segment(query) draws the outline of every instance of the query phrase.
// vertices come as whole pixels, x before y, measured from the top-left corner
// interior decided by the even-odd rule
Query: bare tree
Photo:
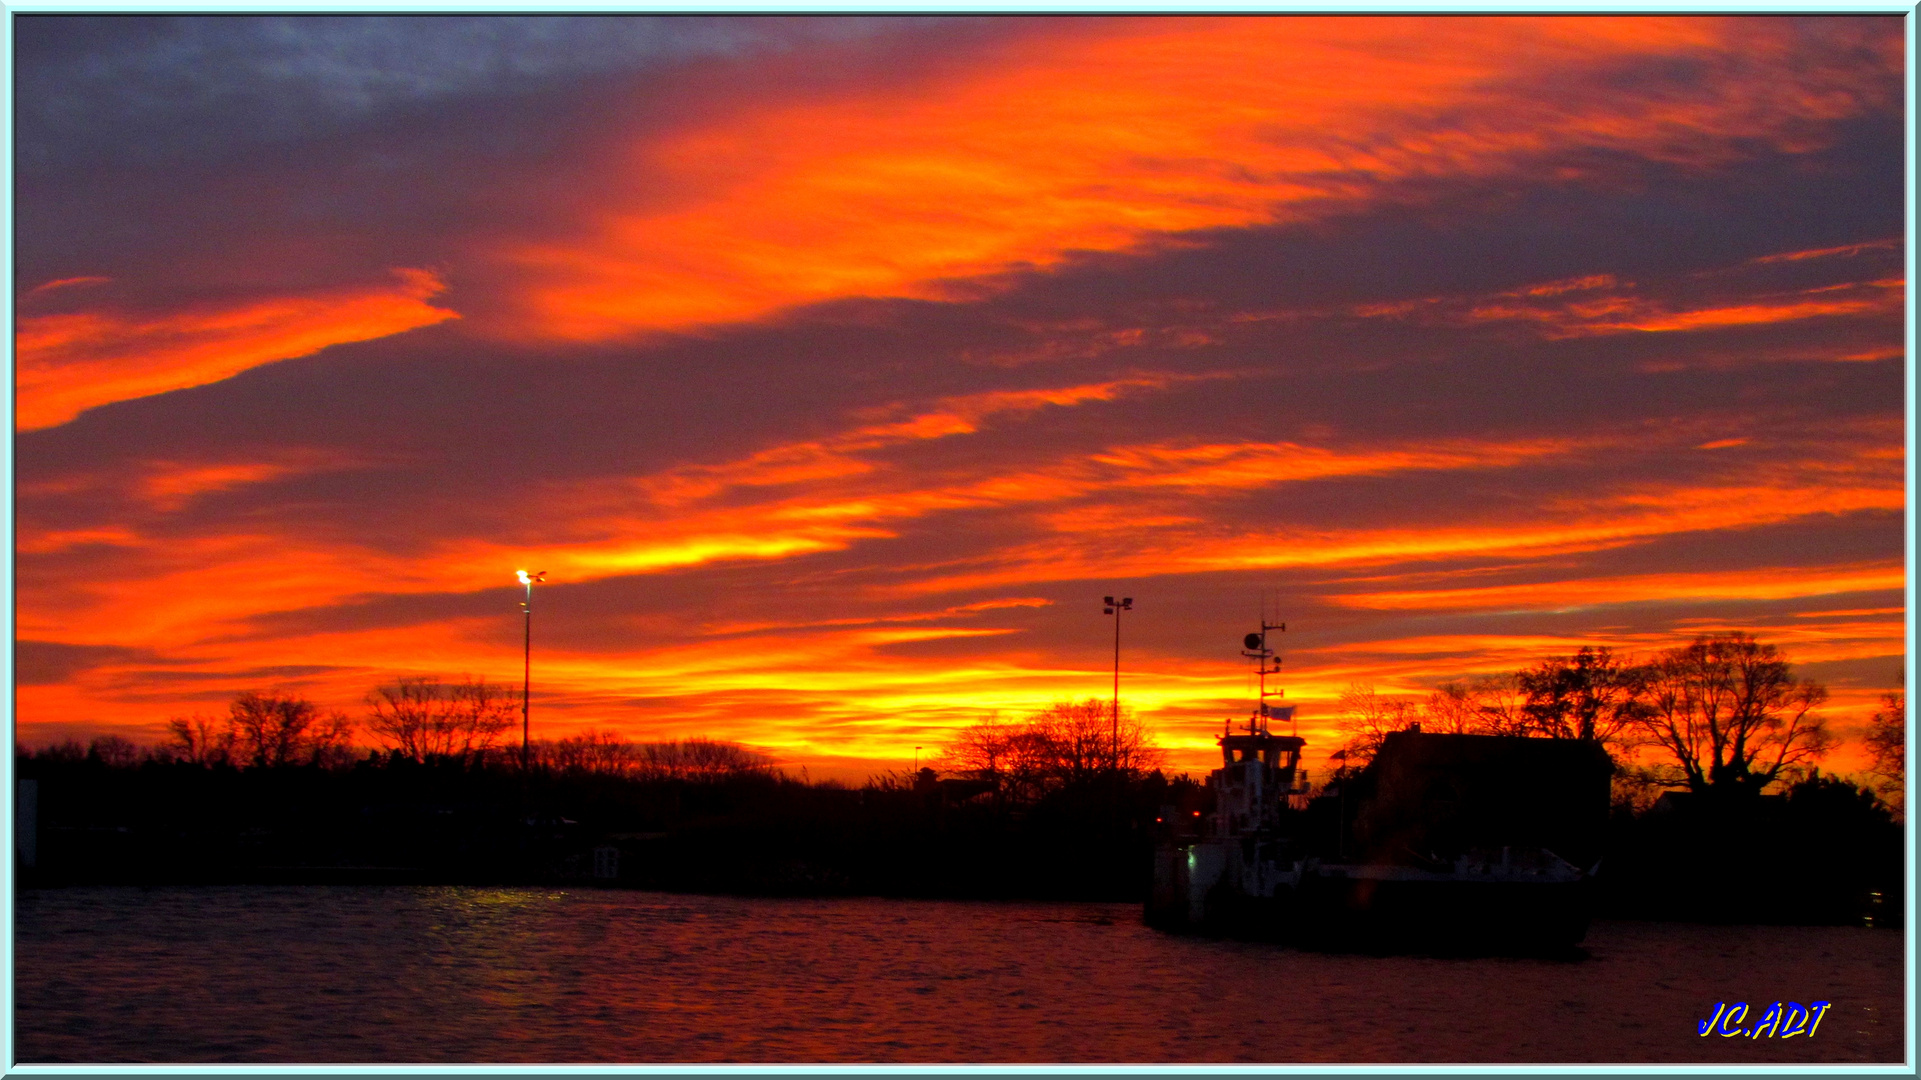
[[[1796,680],[1780,650],[1742,632],[1697,637],[1693,643],[1661,652],[1645,670],[1645,709],[1635,722],[1668,759],[1661,767],[1671,781],[1683,781],[1696,793],[1757,793],[1791,767],[1821,759],[1833,741],[1822,718],[1814,711],[1828,696],[1825,688],[1812,680]]]
[[[94,738],[89,747],[89,756],[112,768],[129,768],[139,763],[141,756],[140,748],[125,738],[115,735],[106,735]]]
[[[1407,699],[1382,697],[1371,684],[1354,682],[1342,694],[1340,701],[1342,712],[1337,722],[1345,738],[1338,750],[1346,770],[1360,768],[1371,762],[1388,734],[1407,729],[1420,721],[1420,710],[1416,703]]]
[[[931,760],[937,771],[994,782],[1003,798],[1019,803],[1031,802],[1041,797],[1049,787],[1051,758],[1046,735],[1030,723],[1009,724],[990,718],[956,732]],[[914,777],[905,777],[904,784],[911,788]]]
[[[394,683],[380,685],[369,691],[365,699],[370,711],[366,722],[368,730],[391,750],[416,761],[423,761],[433,753],[434,733],[444,702],[444,689],[436,678],[401,678]]]
[[[307,731],[303,759],[308,763],[329,769],[350,766],[356,757],[353,743],[354,725],[346,714],[335,710],[322,715]]]
[[[1018,724],[1003,724],[994,717],[956,732],[934,758],[944,771],[997,781],[1005,797],[1017,802],[1036,800],[1051,790],[1078,785],[1112,773],[1117,762],[1122,775],[1142,775],[1164,764],[1164,753],[1153,744],[1150,733],[1125,706],[1116,724],[1110,699],[1090,698],[1080,701],[1058,701]]]
[[[318,719],[318,710],[311,701],[289,695],[248,691],[236,698],[230,705],[230,723],[234,738],[234,754],[243,763],[256,767],[280,766],[294,762],[305,730]]]
[[[591,775],[622,776],[632,773],[639,758],[638,748],[632,743],[623,740],[613,731],[590,730],[576,735],[562,738],[543,747],[542,763],[557,771]]]
[[[1612,750],[1624,749],[1647,708],[1642,696],[1648,672],[1617,656],[1605,647],[1584,646],[1571,656],[1550,658],[1518,674],[1518,684],[1525,696],[1524,717],[1532,729],[1547,737],[1597,740]]]
[[[1871,756],[1870,774],[1876,782],[1883,800],[1898,813],[1903,809],[1905,792],[1905,698],[1903,690],[1898,689],[1884,694],[1876,711],[1871,715],[1865,735],[1866,744]]]
[[[773,759],[761,752],[736,743],[700,738],[640,744],[634,748],[635,768],[641,777],[699,782],[712,782],[743,777],[772,775],[774,771]]]
[[[1016,742],[1021,736],[1021,727],[1002,723],[994,716],[957,731],[932,760],[939,771],[967,774],[979,778],[997,778],[1013,764]]]
[[[249,691],[238,696],[229,707],[229,726],[233,757],[242,763],[256,767],[276,767],[295,764],[325,764],[339,756],[350,743],[351,723],[341,714],[322,714],[310,700],[286,693]]]
[[[1442,683],[1418,708],[1418,719],[1424,730],[1442,733],[1502,735],[1528,734],[1528,723],[1524,712],[1525,696],[1520,689],[1517,675],[1502,673]]]
[[[467,676],[460,683],[448,685],[433,677],[409,677],[376,687],[365,698],[370,709],[367,728],[393,750],[416,761],[448,757],[468,762],[486,753],[512,722],[515,708],[510,692],[497,685]]]
[[[161,749],[175,760],[202,766],[209,766],[229,762],[232,750],[233,732],[231,725],[203,715],[196,715],[191,717],[174,717],[167,721],[169,738]]]
[[[681,781],[703,783],[774,774],[774,761],[767,754],[740,744],[704,738],[644,743],[625,741],[615,731],[591,729],[556,740],[540,740],[531,745],[535,765],[552,771],[580,775],[628,777],[644,781]]]
[[[1042,768],[1060,783],[1069,784],[1083,781],[1108,769],[1113,759],[1114,745],[1111,723],[1112,703],[1095,698],[1078,701],[1056,702],[1028,720],[1028,751],[1039,754]]]
[[[450,729],[446,744],[448,754],[468,758],[483,755],[494,748],[502,733],[510,728],[518,711],[511,688],[469,676],[449,689]]]

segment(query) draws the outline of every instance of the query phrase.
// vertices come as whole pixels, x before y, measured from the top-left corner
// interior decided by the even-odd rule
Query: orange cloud
[[[1776,470],[1763,468],[1742,483],[1698,484],[1671,482],[1578,499],[1545,500],[1511,519],[1470,524],[1434,523],[1378,528],[1334,529],[1303,522],[1281,530],[1209,520],[1200,509],[1156,519],[1136,506],[1108,512],[1100,501],[1036,518],[1047,529],[1041,537],[996,551],[992,558],[929,569],[900,588],[913,594],[1031,582],[1312,567],[1403,565],[1468,557],[1548,557],[1599,551],[1687,533],[1756,528],[1829,515],[1899,511],[1906,505],[1897,462],[1891,469],[1872,451],[1834,463],[1802,462]],[[1508,448],[1495,446],[1491,454],[1497,461]],[[1184,497],[1195,498],[1204,490],[1195,486]]]
[[[458,317],[457,313],[426,303],[445,288],[436,276],[423,270],[397,270],[394,284],[354,287],[219,306],[202,306],[155,316],[102,311],[21,316],[16,333],[16,421],[18,430],[28,431],[60,425],[95,406],[216,382],[262,364],[311,354],[332,345],[373,339]]]
[[[129,510],[147,510],[167,514],[180,512],[201,496],[300,475],[362,467],[375,462],[373,457],[334,450],[284,448],[250,456],[249,460],[146,460],[130,462],[110,471],[55,473],[20,484],[16,493],[28,500],[82,496],[92,499],[113,499]],[[43,533],[30,517],[16,528],[20,545],[43,545],[59,533]],[[55,542],[49,551],[64,545]]]
[[[1360,593],[1331,597],[1340,606],[1379,610],[1446,610],[1553,611],[1584,607],[1633,603],[1718,600],[1778,600],[1863,591],[1902,590],[1907,582],[1904,567],[1896,563],[1821,567],[1777,567],[1725,572],[1655,574],[1598,578],[1583,578],[1475,588]]]
[[[795,456],[772,450],[735,463],[671,471],[599,492],[560,487],[532,495],[541,519],[570,533],[530,548],[454,539],[419,557],[397,557],[293,529],[191,539],[23,530],[23,549],[54,553],[83,542],[116,544],[113,560],[29,568],[21,577],[21,637],[164,652],[178,672],[320,670],[297,678],[262,674],[257,681],[289,682],[345,709],[384,671],[491,671],[500,667],[499,619],[444,619],[418,628],[277,634],[266,641],[250,631],[258,613],[328,606],[369,588],[386,595],[482,589],[532,558],[564,581],[670,569],[715,559],[778,558],[889,535],[911,521],[954,507],[1033,509],[1144,488],[1182,497],[1307,479],[1424,468],[1492,467],[1564,451],[1563,443],[1340,453],[1288,444],[1126,447],[1023,472],[959,474],[932,487],[888,467],[877,451],[1155,384],[1143,381],[963,397],[854,424],[841,435],[805,444],[808,453],[843,467],[788,471]],[[894,593],[883,615],[757,627],[734,622],[679,627],[685,645],[608,654],[544,650],[541,685],[564,689],[563,724],[605,723],[610,706],[639,732],[695,729],[811,754],[883,756],[996,710],[1015,715],[1104,679],[1014,648],[986,660],[912,659],[890,651],[913,642],[1004,638],[1008,630],[987,625],[904,627],[900,624],[980,619],[1047,601],[1022,594],[924,610],[909,594]],[[1151,717],[1168,714],[1169,738],[1183,738],[1176,717],[1238,694],[1238,667],[1198,675],[1178,670],[1129,674],[1129,700]],[[130,490],[164,501],[226,485],[274,479],[299,463],[245,467],[204,463],[141,474]],[[133,718],[154,707],[150,679],[111,664],[76,679],[94,708]],[[795,718],[771,726],[731,707],[765,687],[771,668]],[[44,723],[75,688],[27,688],[20,702],[25,723]],[[1032,558],[1061,560],[1035,577],[1042,581],[1085,564],[1057,544]],[[229,679],[167,688],[176,695],[231,693]],[[633,714],[629,703],[657,698],[705,702]],[[1168,554],[1165,536],[1122,534],[1151,541],[1143,565]],[[944,588],[941,568],[903,568]],[[849,476],[862,481],[857,494],[840,487]],[[768,497],[738,505],[742,491]]]
[[[1155,517],[1134,506],[1110,523],[1101,518],[1107,501],[1136,490],[1163,490],[1174,500],[1216,496],[1301,481],[1423,470],[1495,469],[1591,449],[1591,441],[1554,440],[1341,451],[1282,443],[1119,447],[1046,465],[944,476],[905,472],[853,451],[877,449],[891,441],[948,432],[948,424],[910,422],[864,427],[832,440],[779,447],[734,463],[678,469],[663,475],[585,489],[569,486],[543,495],[553,508],[542,520],[567,522],[573,538],[557,540],[548,525],[538,547],[517,548],[495,542],[449,545],[435,562],[451,576],[484,576],[500,565],[533,562],[577,580],[658,570],[724,559],[772,558],[845,548],[859,541],[892,537],[912,522],[944,511],[993,508],[1032,512],[1047,540],[995,554],[997,569],[968,571],[953,580],[922,566],[914,591],[1009,585],[1030,573],[1034,580],[1062,580],[1105,564],[1107,571],[1183,572],[1219,569],[1210,562],[1224,556],[1213,541],[1193,552],[1195,517],[1182,513]],[[718,498],[729,490],[803,482],[813,485],[746,504]],[[1133,546],[1116,564],[1111,552],[1080,549],[1090,532]],[[1337,563],[1357,556],[1352,545],[1307,557]],[[1037,401],[1028,395],[1009,395],[997,403]],[[1273,546],[1263,540],[1250,550],[1266,552]],[[1072,505],[1055,520],[1054,507]],[[1461,543],[1485,544],[1479,534]]]
[[[61,289],[110,283],[112,278],[88,275],[58,279],[46,282],[29,291],[28,296],[33,297],[44,295]]]
[[[1757,264],[1804,261],[1814,259],[1854,256],[1869,251],[1897,251],[1901,244],[1899,239],[1890,238],[1856,244],[1772,254],[1755,258],[1750,262]]]
[[[124,532],[21,529],[22,551],[56,551],[79,543],[113,543],[125,549],[120,572],[55,580],[22,573],[21,634],[142,645],[244,630],[253,613],[330,604],[367,581],[386,594],[471,591],[519,566],[536,566],[571,582],[685,568],[723,560],[779,560],[892,538],[947,511],[994,510],[1013,516],[1014,537],[941,563],[896,566],[882,594],[898,599],[976,588],[1012,589],[1047,581],[1291,568],[1383,566],[1502,555],[1526,559],[1618,548],[1676,534],[1769,526],[1821,516],[1902,508],[1901,459],[1874,446],[1833,448],[1829,458],[1751,465],[1733,481],[1652,483],[1589,496],[1542,500],[1500,519],[1338,529],[1303,521],[1282,532],[1219,518],[1210,501],[1305,481],[1423,471],[1494,470],[1580,457],[1641,443],[1643,436],[1334,449],[1278,443],[1124,445],[1041,463],[955,469],[945,474],[899,468],[881,452],[907,443],[958,437],[995,417],[1016,418],[1053,403],[1102,400],[1153,380],[957,398],[903,416],[856,423],[840,435],[777,447],[731,462],[682,467],[639,478],[556,484],[525,492],[510,527],[526,532],[444,538],[424,551],[395,555],[290,529],[161,544]],[[290,462],[197,467],[136,484],[147,498],[175,499],[208,486],[264,479],[325,463]],[[1395,590],[1349,604],[1448,606],[1450,594]],[[1628,583],[1655,594],[1664,584],[1651,579]],[[1488,604],[1513,604],[1514,595],[1488,594]],[[1581,585],[1569,583],[1563,597],[1579,598]],[[1696,587],[1735,587],[1703,580]]]
[[[22,638],[114,646],[166,657],[157,675],[150,661],[114,660],[55,686],[21,688],[18,707],[27,732],[81,714],[128,723],[220,704],[242,685],[288,685],[352,712],[370,684],[406,672],[515,677],[511,567],[538,563],[558,583],[663,571],[719,560],[778,560],[936,528],[946,510],[998,511],[1009,532],[933,563],[896,562],[836,584],[836,594],[874,612],[748,621],[705,609],[634,644],[605,633],[592,649],[542,642],[535,676],[545,734],[609,725],[641,738],[703,733],[763,744],[793,761],[872,760],[876,769],[994,711],[1010,717],[1106,683],[1104,663],[1081,666],[1027,645],[999,618],[1045,601],[1031,595],[1038,583],[1303,567],[1417,572],[1424,562],[1505,556],[1519,564],[1701,531],[1744,529],[1903,506],[1902,453],[1884,429],[1829,433],[1821,445],[1769,444],[1764,455],[1700,453],[1713,478],[1651,481],[1518,504],[1496,516],[1342,529],[1303,520],[1282,532],[1219,513],[1220,500],[1331,478],[1514,468],[1588,459],[1599,453],[1661,452],[1641,429],[1591,437],[1334,448],[1282,442],[1152,442],[995,462],[957,453],[944,470],[905,469],[889,455],[904,448],[993,436],[1052,411],[1154,392],[1170,380],[1148,375],[1099,383],[963,396],[850,416],[843,431],[722,461],[524,492],[513,519],[540,523],[519,545],[505,523],[400,555],[290,522],[195,539],[135,526],[77,529],[22,523],[20,551],[65,560],[22,565],[17,619]],[[1326,599],[1375,610],[1492,612],[1628,599],[1780,599],[1903,586],[1898,563],[1599,578],[1577,572],[1541,587],[1385,588]],[[1335,701],[1354,678],[1411,693],[1440,679],[1519,666],[1588,641],[1570,634],[1519,633],[1392,639],[1290,653],[1288,685],[1317,748],[1331,744]],[[1204,768],[1222,717],[1244,712],[1244,671],[1231,657],[1206,665],[1129,646],[1124,693],[1171,748],[1178,767]],[[395,627],[259,633],[259,616],[411,594],[486,592],[498,590],[502,614]],[[335,465],[324,454],[251,462],[152,462],[117,480],[130,504],[167,515],[198,495]],[[1805,662],[1878,656],[1902,648],[1899,617],[1866,612],[1766,631]],[[1646,651],[1716,626],[1680,623],[1616,641]],[[1659,429],[1677,454],[1702,445],[1704,429],[1686,424]],[[915,645],[981,643],[965,654],[914,655]],[[933,599],[962,588],[1000,593],[971,604]],[[111,557],[79,560],[83,544],[111,545]]]
[[[589,340],[759,318],[795,306],[850,296],[945,298],[1011,271],[1057,266],[1077,253],[1138,251],[1193,231],[1298,221],[1418,178],[1521,174],[1548,152],[1598,147],[1690,165],[1735,159],[1743,139],[1805,149],[1810,125],[1890,101],[1901,64],[1897,42],[1857,69],[1814,65],[1790,79],[1792,40],[1761,22],[1699,18],[1547,19],[1499,18],[1383,19],[1268,17],[1074,22],[1006,44],[969,67],[832,97],[744,105],[702,126],[644,140],[626,151],[623,168],[646,183],[587,209],[570,237],[507,243],[491,253],[527,284],[493,326],[504,333]],[[1630,59],[1694,58],[1715,72],[1690,93],[1543,93]],[[1782,63],[1763,77],[1732,61],[1760,56]]]
[[[1768,324],[1814,318],[1874,313],[1893,314],[1901,309],[1905,294],[1904,282],[1898,279],[1820,288],[1770,302],[1749,302],[1676,310],[1659,301],[1621,293],[1554,305],[1497,303],[1476,304],[1459,318],[1466,323],[1516,321],[1537,323],[1549,340],[1633,332],[1681,332],[1737,326]],[[1590,279],[1595,284],[1571,286],[1548,293],[1532,288],[1521,293],[1528,298],[1584,289],[1612,288],[1614,281]],[[1843,288],[1853,296],[1814,299],[1815,294],[1831,294]]]

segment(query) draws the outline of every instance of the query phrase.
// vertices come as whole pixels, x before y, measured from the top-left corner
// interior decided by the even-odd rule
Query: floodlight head
[[[1122,601],[1121,606],[1125,609],[1131,609],[1132,599],[1131,597],[1125,597]]]
[[[531,580],[528,572],[524,570],[516,570],[517,579],[523,584],[531,584]]]
[[[1113,596],[1107,596],[1103,598],[1104,604],[1111,606],[1115,602]]]

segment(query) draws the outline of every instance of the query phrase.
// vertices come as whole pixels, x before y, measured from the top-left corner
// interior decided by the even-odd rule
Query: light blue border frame
[[[90,3],[85,0],[0,0],[0,54],[8,58],[0,124],[7,182],[0,198],[8,247],[0,309],[11,329],[14,315],[12,14],[56,13],[435,13],[450,12],[563,14],[596,12],[755,14],[1277,13],[1822,14],[1898,14],[1906,16],[1905,274],[1907,283],[1905,340],[1906,630],[1905,681],[1911,695],[1916,677],[1916,299],[1915,191],[1917,5],[1885,0],[1829,5],[1813,0],[1696,0],[1684,4],[1655,2],[1585,3],[1486,0],[1469,4],[1422,0],[1303,3],[1268,0],[1210,0],[1192,5],[1141,0],[1056,0],[1043,4],[957,2],[893,3],[847,0],[826,4],[787,0],[711,0],[697,4],[651,4],[607,0],[577,0],[552,6],[491,0],[417,0],[409,4],[335,0],[167,3],[160,0]],[[14,874],[11,856],[0,867],[0,919],[8,931],[0,946],[6,975],[0,987],[0,1075],[63,1077],[152,1076],[412,1076],[639,1075],[660,1076],[800,1075],[805,1076],[938,1075],[1052,1076],[1239,1075],[1337,1076],[1360,1075],[1916,1075],[1915,822],[1906,814],[1905,1065],[1229,1065],[410,1065],[16,1065],[14,1053]],[[0,821],[10,842],[14,832],[14,757],[9,751],[0,762],[6,797],[0,800]],[[14,538],[12,438],[0,452],[6,499],[0,510],[0,525]],[[13,651],[9,647],[0,659],[7,685],[4,722],[9,735],[14,734]],[[14,568],[11,553],[0,576],[10,641],[14,631]],[[14,403],[11,378],[0,390],[9,417]],[[1909,737],[1906,766],[1912,775],[1916,747]],[[4,345],[9,371],[14,363],[12,333]]]

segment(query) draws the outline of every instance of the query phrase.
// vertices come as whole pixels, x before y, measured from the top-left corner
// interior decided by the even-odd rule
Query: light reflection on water
[[[1132,905],[700,897],[606,890],[373,887],[176,887],[30,890],[19,893],[16,940],[18,1058],[22,1061],[509,1062],[906,1062],[1899,1061],[1902,1011],[1901,935],[1857,928],[1710,927],[1652,923],[1597,923],[1582,961],[1324,955],[1262,944],[1170,937],[1142,927]],[[1832,1014],[1813,1040],[1701,1040],[1694,1028],[1720,1001],[1833,1000]]]

